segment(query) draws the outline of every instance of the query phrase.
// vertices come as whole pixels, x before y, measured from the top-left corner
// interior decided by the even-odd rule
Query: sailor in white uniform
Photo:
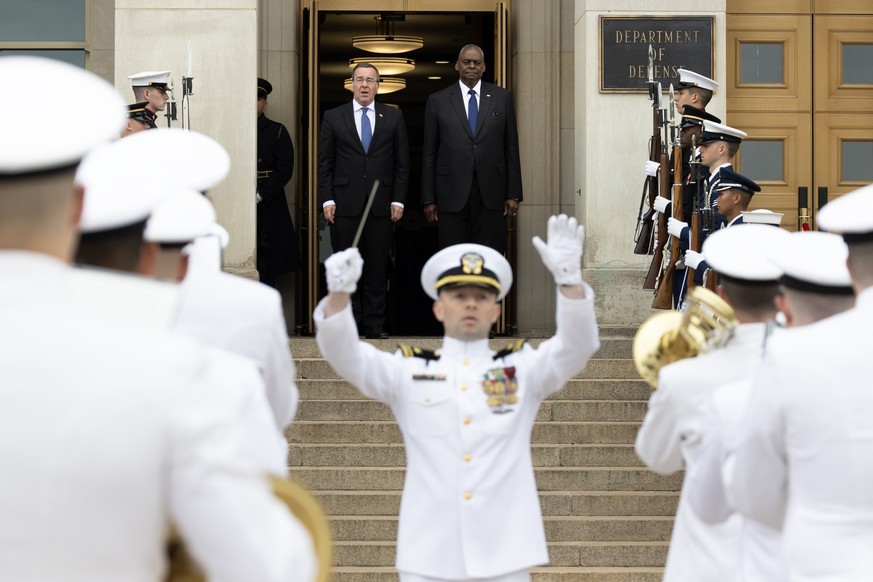
[[[789,328],[813,323],[851,308],[854,303],[854,294],[846,262],[848,250],[841,237],[830,233],[801,231],[793,234],[764,251],[768,259],[784,272],[781,279],[783,293],[776,297],[776,303]],[[705,420],[699,461],[689,473],[685,485],[686,494],[695,512],[707,523],[721,523],[736,511],[728,493],[733,478],[734,454],[739,433],[746,419],[747,409],[753,378],[747,378],[720,387],[715,391]],[[737,580],[744,582],[778,582],[787,580],[786,564],[783,558],[780,531],[745,516],[742,520],[740,539],[740,555]],[[777,327],[771,338],[782,332]]]
[[[869,580],[873,571],[873,423],[873,394],[870,387],[870,347],[873,343],[873,184],[837,198],[819,211],[818,226],[842,235],[848,246],[848,267],[857,296],[854,308],[839,314],[777,335],[768,345],[766,361],[754,382],[745,425],[737,446],[731,495],[740,513],[781,530],[789,581],[796,582],[835,580],[846,582]]]
[[[713,392],[720,386],[749,375],[762,354],[767,323],[776,316],[774,298],[778,293],[780,270],[763,257],[762,250],[789,233],[778,228],[761,225],[740,225],[713,233],[704,244],[704,252],[721,278],[720,294],[735,311],[739,324],[726,346],[703,355],[664,366],[660,371],[658,388],[650,397],[648,410],[636,440],[636,452],[648,467],[661,474],[669,474],[684,469],[691,471],[698,459],[707,408]],[[666,582],[724,582],[735,580],[738,552],[739,519],[734,516],[719,524],[706,524],[691,510],[684,484],[675,519],[664,575]]]
[[[496,354],[488,345],[489,332],[500,313],[500,302],[512,284],[511,268],[503,256],[492,249],[476,244],[455,245],[439,252],[426,263],[421,278],[423,288],[434,300],[434,315],[446,328],[442,347],[435,353],[405,346],[392,355],[359,340],[349,301],[364,263],[355,247],[333,254],[325,263],[330,294],[315,308],[318,346],[332,366],[366,395],[389,404],[402,431],[407,453],[407,470],[400,512],[396,565],[402,582],[468,581],[513,582],[530,580],[529,568],[549,561],[530,452],[530,436],[541,400],[557,391],[584,366],[599,347],[592,289],[581,278],[583,230],[574,219],[563,215],[549,219],[547,244],[535,236],[534,244],[557,283],[557,334],[534,349],[520,342]]]
[[[288,580],[314,571],[307,533],[273,497],[263,476],[245,456],[241,426],[224,404],[211,396],[218,379],[209,374],[203,353],[195,344],[146,328],[105,319],[74,301],[72,260],[83,193],[74,187],[74,170],[84,154],[98,144],[115,138],[124,123],[124,102],[108,83],[78,68],[46,59],[13,56],[0,59],[0,76],[7,87],[0,95],[0,278],[0,457],[4,460],[0,486],[0,570],[4,579],[20,581],[155,581],[164,576],[166,533],[174,525],[211,580]],[[88,95],[88,106],[58,128],[56,121],[57,96],[66,92]]]

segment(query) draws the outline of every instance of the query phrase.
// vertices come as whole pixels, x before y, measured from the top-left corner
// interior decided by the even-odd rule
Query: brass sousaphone
[[[310,534],[316,554],[316,575],[313,582],[327,582],[330,575],[332,556],[332,546],[329,522],[320,504],[313,495],[293,480],[270,477],[270,485],[274,495],[283,503],[300,522]],[[187,551],[180,539],[173,534],[168,545],[170,568],[165,582],[206,582],[206,576]]]
[[[642,324],[635,336],[633,347],[633,357],[638,373],[652,388],[657,388],[659,371],[664,366],[682,359],[693,357],[725,345],[731,338],[738,323],[733,309],[718,295],[701,286],[696,286],[688,292],[685,308],[682,312],[672,311],[661,313],[651,317]]]

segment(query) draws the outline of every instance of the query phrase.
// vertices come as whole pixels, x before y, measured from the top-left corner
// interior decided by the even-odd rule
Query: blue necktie
[[[478,107],[475,90],[471,89],[467,92],[470,96],[468,107],[468,118],[472,135],[475,136],[476,134],[478,118]]]
[[[368,152],[372,137],[372,130],[370,121],[368,115],[368,108],[364,106],[361,110],[362,114],[361,125],[361,138],[363,147],[366,153]]]

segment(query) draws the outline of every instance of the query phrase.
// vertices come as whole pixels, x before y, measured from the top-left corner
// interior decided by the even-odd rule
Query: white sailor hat
[[[144,222],[166,191],[151,181],[131,179],[135,170],[141,163],[141,159],[131,160],[118,151],[124,139],[109,145],[103,146],[91,152],[84,158],[77,171],[75,182],[85,190],[83,210],[79,225],[80,231],[87,234],[114,230]]]
[[[0,77],[4,80],[0,96],[0,176],[13,176],[74,167],[88,151],[99,144],[108,142],[117,137],[124,125],[126,117],[126,107],[122,98],[109,83],[93,74],[71,65],[48,59],[28,56],[5,56],[0,59]],[[77,107],[76,115],[66,115],[61,125],[57,124],[58,96],[71,92],[89,97]]]
[[[499,302],[509,291],[513,282],[512,268],[502,254],[486,246],[470,243],[464,243],[451,246],[439,251],[429,259],[422,270],[421,283],[424,290],[432,299],[437,300],[441,289],[453,286],[465,286],[469,285],[484,287],[495,291]]]
[[[841,234],[847,243],[864,242],[873,241],[873,183],[840,197],[832,202],[827,203],[818,213],[818,223],[821,228],[834,233]]]
[[[145,241],[166,244],[187,244],[199,237],[210,234],[216,218],[215,209],[205,196],[199,192],[185,187],[174,187],[155,205],[148,220],[144,234]]]
[[[747,137],[747,133],[735,128],[722,124],[713,122],[704,120],[702,137],[698,143],[700,145],[715,141],[722,141],[740,143]]]
[[[131,81],[131,87],[152,87],[164,90],[168,90],[170,71],[148,71],[131,75],[127,78]]]
[[[838,235],[822,232],[809,232],[799,231],[783,237],[765,250],[766,257],[783,271],[782,282],[784,286],[792,289],[822,294],[853,295],[852,281],[846,263],[848,252],[847,244]]]
[[[767,259],[763,251],[789,234],[784,229],[755,224],[742,224],[722,229],[710,235],[704,243],[702,252],[710,266],[722,276],[745,284],[766,283],[776,283],[782,274],[782,269]]]
[[[776,213],[766,209],[757,209],[750,211],[742,211],[743,224],[758,224],[776,226],[780,226],[784,213]]]
[[[160,131],[148,131],[135,133],[120,141],[121,151],[135,158],[141,165],[143,159],[153,156],[156,151],[161,153],[161,163],[149,167],[150,179],[184,186],[202,192],[209,190],[222,181],[228,174],[230,167],[230,158],[225,148],[215,140],[201,133],[175,128],[167,128]],[[135,174],[138,180],[142,172],[141,168]]]
[[[678,88],[686,88],[695,87],[712,91],[715,91],[719,85],[717,82],[711,79],[692,71],[682,68],[678,68],[679,78]]]

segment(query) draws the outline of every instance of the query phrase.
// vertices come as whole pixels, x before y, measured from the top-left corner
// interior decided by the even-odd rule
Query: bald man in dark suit
[[[363,272],[358,289],[353,298],[353,310],[359,325],[369,339],[383,339],[388,337],[385,327],[388,257],[393,235],[393,224],[402,218],[408,185],[409,157],[408,135],[401,111],[375,102],[379,84],[379,72],[373,65],[362,63],[356,66],[352,74],[353,101],[326,112],[320,129],[318,152],[318,174],[319,196],[325,218],[331,225],[331,242],[334,253],[350,247],[363,214],[367,198],[376,179],[380,181],[358,248],[364,260]]]
[[[459,74],[459,82],[430,96],[426,104],[422,172],[422,201],[427,220],[438,224],[440,248],[467,242],[482,244],[501,252],[505,252],[506,234],[506,217],[514,217],[522,200],[522,186],[517,129],[512,97],[509,91],[481,80],[485,67],[483,50],[475,45],[466,45],[460,52],[455,68]]]

